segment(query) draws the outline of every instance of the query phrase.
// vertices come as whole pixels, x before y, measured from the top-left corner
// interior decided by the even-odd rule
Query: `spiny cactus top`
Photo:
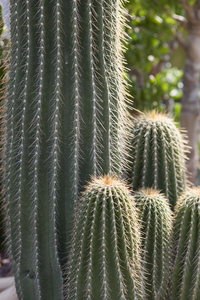
[[[172,286],[172,300],[200,300],[200,187],[190,189],[185,193],[181,197],[178,202],[175,211],[176,214],[175,219],[174,229],[175,251],[175,257],[173,269]]]
[[[146,279],[147,299],[152,300],[163,300],[167,292],[170,277],[171,255],[171,238],[173,222],[172,221],[172,213],[168,201],[165,196],[161,194],[157,191],[152,189],[143,189],[134,194],[136,205],[138,207],[141,224],[143,255],[143,264],[146,275]]]
[[[114,299],[112,300],[127,299],[131,300],[138,299],[142,299],[142,276],[140,264],[140,237],[137,216],[132,198],[129,192],[123,183],[112,177],[107,176],[100,178],[94,179],[87,187],[82,197],[79,205],[77,209],[73,234],[73,240],[69,264],[69,275],[67,289],[67,299],[73,300],[98,299]]]
[[[183,136],[176,127],[173,121],[164,114],[153,112],[142,114],[133,122],[132,127],[133,136],[132,143],[133,148],[130,157],[130,164],[129,179],[132,181],[133,189],[136,190],[141,187],[152,187],[156,189],[160,189],[166,196],[169,200],[172,207],[174,207],[178,197],[185,188],[185,149]]]
[[[62,263],[66,261],[66,244],[70,243],[69,233],[71,228],[74,204],[78,199],[78,195],[91,175],[114,173],[120,173],[124,163],[121,159],[124,153],[126,136],[126,113],[124,97],[126,93],[124,89],[122,47],[124,15],[121,0],[14,0],[10,0],[11,47],[10,58],[8,93],[6,99],[6,112],[5,121],[6,125],[5,168],[5,185],[9,230],[9,242],[19,299],[41,299],[62,300]]]

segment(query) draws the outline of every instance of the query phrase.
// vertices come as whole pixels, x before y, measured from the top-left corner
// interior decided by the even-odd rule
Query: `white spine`
[[[154,229],[155,233],[154,233],[153,256],[153,268],[152,277],[153,279],[152,284],[154,297],[156,300],[157,292],[157,273],[159,266],[157,264],[157,245],[158,237],[157,239],[158,229],[158,222],[157,209],[155,205],[154,204],[155,209],[154,214],[155,214],[155,218],[154,223],[155,221]]]
[[[154,163],[154,188],[157,189],[158,187],[158,156],[157,149],[158,151],[157,138],[157,127],[156,122],[154,122],[153,127],[153,147]]]
[[[193,289],[192,297],[191,300],[193,300],[197,299],[197,297],[200,287],[200,221],[199,223],[200,217],[200,204],[199,202],[200,200],[197,196],[196,203],[197,212],[198,226],[198,247],[197,247],[195,260],[193,262],[196,267],[195,274],[195,281]]]
[[[108,289],[108,279],[106,259],[106,217],[107,195],[107,189],[105,186],[105,188],[102,201],[102,228],[101,237],[102,241],[101,245],[102,257],[102,264],[101,262],[103,280],[102,283],[102,288],[101,292],[103,299],[107,300],[108,298],[109,300]]]
[[[109,72],[108,69],[106,59],[106,46],[107,48],[106,41],[106,36],[105,34],[106,30],[105,26],[106,27],[105,23],[106,21],[106,15],[105,0],[101,0],[102,14],[102,46],[103,64],[103,70],[104,70],[106,86],[107,90],[108,104],[109,118],[112,118],[111,107],[111,98],[112,98],[110,90],[110,86],[108,78],[109,77],[108,72]],[[113,167],[112,169],[111,150],[111,142],[112,144],[111,129],[112,122],[113,121],[109,120],[108,137],[108,143],[109,167],[109,171],[112,172]]]
[[[94,254],[92,250],[94,237],[95,237],[95,231],[94,227],[95,223],[95,219],[98,215],[98,210],[97,208],[99,204],[99,200],[98,199],[99,195],[97,193],[95,204],[93,213],[91,222],[92,222],[91,230],[90,234],[89,251],[88,265],[87,276],[87,287],[86,289],[87,293],[86,298],[87,296],[87,300],[92,300],[92,280],[93,262],[93,254]]]
[[[118,275],[119,273],[120,291],[120,299],[124,300],[126,299],[125,292],[125,284],[122,272],[121,273],[120,262],[120,258],[117,241],[117,228],[115,211],[114,202],[113,196],[111,190],[110,192],[111,210],[111,217],[113,236],[115,237],[114,240],[114,248],[115,254],[114,256],[115,260],[115,264],[117,272]]]
[[[127,111],[126,104],[124,99],[126,95],[125,85],[125,81],[123,77],[124,73],[123,58],[123,43],[125,39],[123,32],[124,16],[121,0],[116,0],[111,2],[111,24],[107,24],[110,28],[111,41],[110,50],[110,57],[108,61],[111,62],[110,68],[112,75],[110,75],[110,83],[114,88],[112,92],[112,98],[110,106],[111,108],[111,131],[115,133],[113,138],[112,136],[111,147],[111,153],[115,153],[116,144],[117,142],[117,146],[118,152],[116,153],[117,157],[112,155],[112,161],[113,165],[116,165],[116,160],[119,160],[118,165],[120,174],[124,168],[124,164],[126,160],[124,156],[126,155],[127,130],[128,122],[126,112]],[[121,157],[120,162],[118,156],[119,154]],[[116,111],[117,113],[117,119],[116,116]]]
[[[73,38],[73,52],[72,54],[74,63],[73,64],[74,89],[73,97],[74,101],[74,134],[73,141],[74,145],[73,154],[73,177],[72,175],[74,198],[75,205],[78,199],[79,177],[79,161],[80,151],[79,147],[80,133],[80,77],[79,79],[80,73],[80,66],[79,58],[80,60],[79,38],[79,27],[78,12],[78,8],[79,0],[73,0],[72,3],[72,17],[73,35],[72,40]]]
[[[42,93],[43,82],[44,78],[43,79],[44,65],[44,51],[45,53],[44,44],[44,23],[43,0],[40,0],[39,5],[40,15],[39,28],[40,54],[38,76],[38,94],[35,100],[36,108],[36,112],[34,118],[34,142],[33,146],[34,150],[34,155],[32,163],[33,182],[32,183],[32,195],[33,199],[32,204],[33,214],[32,223],[34,249],[33,254],[34,252],[34,258],[36,278],[37,288],[37,295],[38,299],[41,299],[41,289],[39,277],[39,259],[38,246],[39,248],[38,241],[37,223],[38,209],[38,190],[39,184],[38,177],[39,157],[40,147],[41,115]],[[27,6],[29,6],[29,0],[27,0]],[[30,47],[29,43],[28,45],[29,49]]]
[[[53,229],[53,236],[51,240],[52,244],[52,251],[54,252],[54,256],[59,274],[57,274],[62,281],[61,269],[59,260],[58,249],[57,250],[58,241],[56,224],[57,222],[56,218],[57,208],[57,196],[58,182],[59,160],[59,155],[60,151],[59,144],[59,137],[60,117],[60,111],[62,103],[61,80],[62,72],[62,68],[64,63],[62,60],[62,29],[63,29],[61,16],[62,14],[62,0],[56,0],[55,3],[55,16],[56,26],[55,30],[56,34],[56,39],[55,43],[56,51],[55,68],[56,72],[55,79],[54,101],[55,104],[51,122],[52,124],[52,139],[53,143],[51,151],[52,170],[51,185],[51,198],[50,209],[52,216],[52,223],[49,224]],[[59,292],[62,293],[62,290]]]
[[[142,187],[145,187],[145,183],[146,175],[148,174],[146,174],[148,163],[147,156],[150,145],[149,146],[150,141],[151,125],[152,124],[148,124],[146,129],[145,136],[144,148],[142,149],[144,149],[143,156],[143,162],[142,179]]]
[[[125,262],[126,264],[126,266],[130,274],[134,274],[133,271],[133,270],[137,272],[137,271],[133,263],[131,262],[137,262],[138,257],[135,257],[139,254],[137,251],[137,254],[133,252],[134,261],[132,258],[131,259],[127,249],[129,249],[129,238],[127,237],[126,230],[124,225],[125,223],[130,221],[128,216],[127,219],[128,221],[125,220],[123,214],[128,213],[129,209],[128,208],[126,212],[123,211],[123,207],[121,202],[123,198],[123,203],[126,207],[127,209],[126,201],[124,195],[123,196],[121,192],[120,198],[119,200],[119,195],[115,188],[113,188],[114,194],[117,201],[118,207],[122,208],[120,209],[119,210],[120,217],[119,219],[121,224],[120,225],[122,226],[120,226],[122,230],[125,243],[125,249],[126,257],[127,258]],[[136,278],[132,276],[131,279],[133,286],[133,295],[136,296],[136,286],[134,280],[135,279],[136,281]],[[134,245],[134,248],[138,247],[136,246],[138,245]],[[131,234],[133,234],[132,230],[131,229]],[[129,227],[132,229],[132,226]]]
[[[139,123],[138,121],[138,127],[134,128],[134,140],[133,149],[134,153],[133,158],[133,163],[132,178],[132,182],[134,181],[136,173],[135,170],[137,158],[140,153],[140,147],[139,149],[140,143],[140,138],[142,135],[143,128],[145,127],[145,123]],[[136,134],[137,131],[137,136]],[[137,127],[137,124],[136,125]]]
[[[95,47],[94,41],[93,26],[93,16],[92,11],[93,13],[92,1],[90,0],[88,2],[89,23],[89,36],[90,42],[89,40],[90,47],[89,51],[90,57],[91,67],[90,65],[91,70],[91,74],[92,92],[92,98],[93,114],[92,112],[93,118],[93,143],[92,147],[93,147],[92,151],[93,165],[93,172],[94,176],[97,176],[98,162],[98,133],[97,122],[98,106],[97,101],[98,97],[96,84],[95,67],[94,47]]]
[[[166,140],[164,128],[162,124],[160,126],[161,135],[161,139],[163,144],[164,151],[163,149],[164,153],[164,160],[162,161],[166,162],[162,165],[164,165],[165,175],[165,184],[166,192],[166,196],[169,200],[170,193],[169,182],[169,178],[168,161],[168,155],[167,148],[168,146]]]
[[[192,263],[190,256],[191,249],[193,245],[192,245],[191,241],[193,237],[194,239],[193,234],[194,236],[193,230],[195,231],[194,223],[193,220],[195,216],[196,212],[195,206],[193,204],[191,211],[191,221],[190,228],[187,241],[187,250],[184,257],[184,261],[185,263],[182,276],[183,274],[181,285],[180,295],[180,299],[183,299],[183,295],[182,297],[185,287],[185,280],[187,280],[188,272],[188,265],[189,267]]]
[[[81,241],[83,240],[84,236],[84,231],[89,211],[90,201],[91,203],[91,198],[94,194],[89,195],[89,193],[87,193],[85,198],[89,198],[85,205],[85,203],[84,199],[80,204],[80,208],[79,206],[80,211],[86,211],[82,225],[79,232],[81,239],[74,236],[72,238],[72,244],[70,253],[69,258],[68,267],[67,269],[69,274],[71,274],[68,280],[66,288],[66,297],[69,296],[73,295],[73,299],[77,299],[77,290],[79,271],[80,267],[81,255],[79,255],[78,262],[74,268],[72,265],[72,261],[73,263],[74,258],[77,254],[78,251],[75,251],[75,250],[78,244],[78,246],[81,254],[82,252],[82,245]],[[75,233],[76,232],[79,224],[78,219],[80,217],[75,215],[75,225],[73,229]],[[67,275],[67,274],[68,273],[64,274]],[[70,285],[71,289],[69,287]]]
[[[81,263],[83,255],[84,248],[83,245],[84,244],[83,241],[86,234],[87,236],[87,231],[85,230],[86,226],[86,223],[89,217],[90,211],[89,207],[89,202],[90,202],[92,198],[92,194],[90,199],[89,197],[88,205],[88,209],[86,214],[85,212],[85,217],[83,222],[81,232],[82,230],[81,237],[81,238],[79,242],[79,246],[81,243],[80,249],[79,256],[76,267],[75,266],[74,279],[74,290],[73,299],[77,299],[78,293],[78,284],[80,276],[80,271]]]
[[[171,143],[172,159],[171,157],[173,164],[174,176],[175,188],[176,186],[175,191],[175,195],[177,200],[178,198],[178,185],[177,178],[178,180],[176,165],[176,158],[175,149],[173,149],[177,146],[175,145],[174,144],[174,139],[173,134],[171,137],[171,133],[172,132],[168,131],[169,134],[171,139]],[[166,131],[168,130],[164,130],[164,134]],[[167,177],[166,180],[167,182]],[[167,141],[167,138],[166,139]]]

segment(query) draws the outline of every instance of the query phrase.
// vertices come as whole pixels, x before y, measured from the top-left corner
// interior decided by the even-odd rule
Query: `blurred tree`
[[[128,62],[129,76],[131,81],[130,92],[134,99],[134,107],[142,110],[156,108],[169,111],[172,109],[171,100],[181,100],[181,126],[187,130],[190,145],[192,150],[189,154],[188,167],[190,174],[190,180],[194,182],[196,174],[198,162],[198,147],[200,115],[199,92],[200,52],[200,0],[181,0],[177,1],[167,0],[131,0],[127,3],[127,7],[130,17],[129,27],[127,30],[131,38],[129,42],[126,58]],[[180,111],[179,106],[175,111]]]
[[[180,35],[180,39],[182,46],[186,52],[186,56],[184,68],[183,83],[183,95],[181,103],[182,104],[181,113],[181,126],[186,129],[188,134],[189,140],[189,145],[191,148],[189,155],[188,166],[189,176],[191,181],[195,182],[197,172],[197,168],[199,160],[198,146],[200,126],[200,111],[199,86],[200,64],[200,0],[192,1],[180,0],[180,1],[185,12],[185,17],[179,16],[177,14],[176,18],[182,28],[183,27],[187,32],[187,37],[184,41]]]
[[[127,30],[130,37],[126,58],[128,62],[129,74],[132,83],[130,88],[130,92],[134,97],[134,106],[140,110],[156,108],[163,109],[164,106],[169,111],[171,107],[170,103],[172,99],[178,99],[182,96],[180,80],[182,76],[182,71],[170,64],[171,55],[178,46],[178,43],[176,37],[177,27],[177,23],[172,16],[176,10],[180,10],[179,6],[170,3],[170,1],[156,1],[130,0],[127,6],[130,18],[129,27]]]

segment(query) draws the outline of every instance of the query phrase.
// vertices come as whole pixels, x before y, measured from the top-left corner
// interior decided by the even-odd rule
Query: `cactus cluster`
[[[185,189],[185,152],[184,139],[172,121],[163,114],[155,112],[143,114],[132,123],[132,141],[128,142],[128,131],[130,124],[124,98],[126,91],[123,76],[122,42],[124,35],[122,28],[124,21],[123,0],[56,0],[52,1],[34,0],[10,0],[11,45],[8,89],[5,105],[4,189],[6,201],[9,251],[11,256],[19,300],[62,300],[103,299],[119,300],[148,299],[160,300],[166,297],[168,284],[171,288],[170,296],[173,300],[200,299],[200,289],[199,190],[192,190],[182,196],[177,205],[174,232],[175,248],[172,276],[170,280],[172,212],[178,198]],[[134,192],[132,197],[125,185],[111,174],[123,175],[127,161],[127,154],[130,160],[129,177]],[[92,175],[94,176],[79,200],[80,193]],[[128,143],[132,144],[131,153],[126,151]],[[140,240],[140,229],[143,236]]]
[[[130,155],[130,164],[129,179],[131,182],[134,190],[145,187],[152,187],[161,190],[166,196],[168,198],[172,208],[174,207],[179,196],[185,189],[185,158],[184,141],[183,136],[177,128],[172,120],[164,114],[153,111],[148,113],[142,114],[133,122],[132,127],[133,138],[132,139],[132,151]]]
[[[67,290],[68,299],[72,300],[77,299],[125,299],[143,299],[143,282],[140,257],[140,240],[139,227],[137,219],[137,214],[135,209],[133,200],[128,190],[123,183],[112,177],[106,176],[92,181],[88,186],[81,198],[76,212],[72,246],[70,255],[69,264]]]

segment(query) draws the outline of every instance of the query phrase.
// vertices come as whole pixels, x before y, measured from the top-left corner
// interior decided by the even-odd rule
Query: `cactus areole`
[[[121,173],[126,133],[126,122],[121,122],[126,116],[125,102],[123,100],[125,92],[124,86],[121,43],[123,36],[122,26],[124,18],[121,0],[10,0],[11,45],[8,90],[5,106],[6,111],[5,124],[6,143],[5,148],[5,195],[6,199],[9,247],[19,299],[55,299],[63,299],[63,283],[62,266],[66,261],[70,240],[70,235],[74,205],[84,184],[94,174]]]

